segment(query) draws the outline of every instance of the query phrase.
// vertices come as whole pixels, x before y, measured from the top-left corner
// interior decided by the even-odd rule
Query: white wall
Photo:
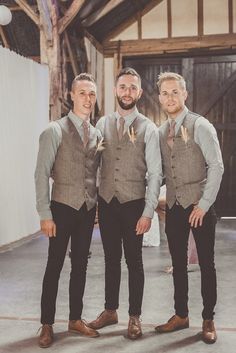
[[[35,167],[38,148],[38,136],[48,123],[49,119],[49,92],[48,71],[47,67],[36,63],[0,46],[0,98],[1,104],[0,119],[1,123],[0,136],[0,164],[1,168],[0,179],[0,246],[10,243],[35,232],[39,229],[39,222],[35,207],[34,171]]]
[[[115,107],[114,88],[114,62],[113,58],[105,58],[104,61],[104,74],[105,94],[104,111],[105,115],[106,115],[114,111]]]

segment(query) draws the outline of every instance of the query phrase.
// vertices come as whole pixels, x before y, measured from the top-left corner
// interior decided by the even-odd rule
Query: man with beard
[[[91,328],[98,329],[118,322],[117,310],[119,305],[119,294],[121,271],[122,245],[123,243],[124,255],[128,269],[129,295],[129,313],[128,338],[137,340],[142,334],[140,320],[144,282],[144,277],[142,257],[142,248],[143,234],[149,230],[154,212],[157,206],[160,187],[162,179],[162,172],[158,130],[154,123],[137,111],[136,104],[142,93],[140,76],[133,68],[123,68],[116,78],[116,85],[114,90],[118,105],[117,111],[107,116],[102,117],[97,123],[97,127],[101,132],[104,138],[104,146],[101,163],[98,208],[98,216],[105,257],[105,309],[97,318],[89,324]]]

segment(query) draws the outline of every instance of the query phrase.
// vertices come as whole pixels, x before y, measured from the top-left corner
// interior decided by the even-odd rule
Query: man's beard
[[[123,110],[129,110],[133,108],[136,104],[138,100],[139,99],[133,99],[131,103],[127,103],[129,104],[123,102],[121,97],[117,96],[117,100],[120,106]]]

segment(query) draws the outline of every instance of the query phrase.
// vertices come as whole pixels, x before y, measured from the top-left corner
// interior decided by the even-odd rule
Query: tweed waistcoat
[[[169,123],[167,120],[160,128],[160,139],[161,151],[163,162],[163,169],[166,180],[167,193],[166,196],[167,204],[170,209],[176,201],[184,208],[186,208],[192,204],[197,203],[203,194],[203,189],[206,182],[207,168],[203,154],[198,144],[195,143],[194,138],[194,125],[196,121],[200,116],[194,113],[188,112],[183,121],[182,125],[186,132],[187,137],[184,141],[184,136],[182,136],[181,127],[176,133],[172,150],[167,143],[167,138],[169,130]]]
[[[97,200],[96,183],[96,176],[99,160],[99,156],[96,152],[97,142],[97,132],[95,128],[90,125],[90,134],[89,141],[86,147],[84,147],[83,142],[75,126],[67,116],[57,121],[61,128],[62,134],[62,140],[58,150],[52,172],[53,181],[52,194],[52,200],[68,205],[75,209],[79,210],[85,201],[88,210],[95,206]]]
[[[150,122],[146,117],[139,113],[129,128],[129,132],[134,131],[135,140],[133,143],[127,132],[125,133],[120,141],[118,138],[116,116],[112,114],[106,117],[104,132],[104,142],[105,148],[102,154],[102,160],[100,176],[100,181],[99,194],[108,204],[114,196],[118,199],[121,204],[133,200],[140,199],[145,197],[145,179],[147,168],[145,158],[145,144],[144,139],[146,128]]]

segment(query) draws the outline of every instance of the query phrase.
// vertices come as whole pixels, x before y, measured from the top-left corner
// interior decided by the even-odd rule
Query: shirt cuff
[[[211,205],[208,204],[210,203],[204,200],[205,199],[200,199],[197,206],[203,210],[203,211],[207,212],[209,209]]]
[[[52,219],[52,214],[50,210],[46,210],[42,211],[38,211],[38,213],[41,221],[42,220],[52,220],[53,218]]]
[[[150,206],[146,205],[145,206],[142,216],[145,217],[152,219],[154,215],[154,209],[149,207]]]

